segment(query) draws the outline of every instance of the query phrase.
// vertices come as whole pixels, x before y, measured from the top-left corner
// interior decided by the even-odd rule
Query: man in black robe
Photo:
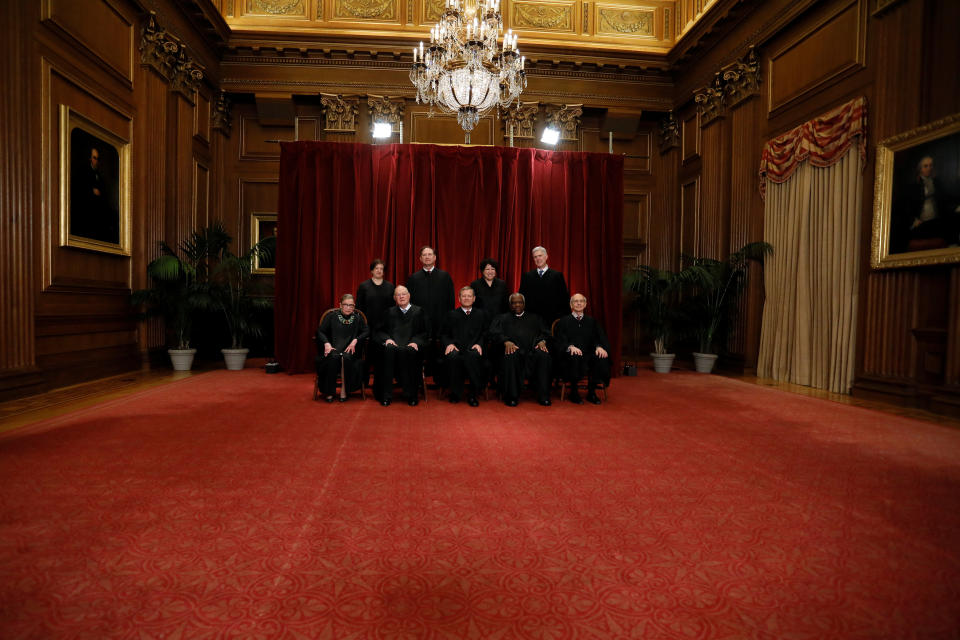
[[[474,307],[475,293],[471,287],[463,287],[459,293],[461,308],[448,312],[441,336],[441,345],[444,349],[443,362],[449,387],[449,402],[458,403],[463,394],[465,375],[469,381],[468,404],[473,407],[478,406],[477,395],[485,386],[483,363],[484,344],[489,323],[489,316],[485,310]]]
[[[436,266],[437,255],[431,246],[423,246],[420,251],[420,260],[422,264],[422,268],[408,277],[406,285],[410,293],[412,303],[422,308],[428,316],[431,326],[430,339],[436,339],[441,331],[446,314],[455,307],[454,286],[451,276],[445,271]]]
[[[549,268],[548,263],[548,256],[545,247],[539,246],[533,249],[532,255],[536,268],[522,275],[519,291],[525,297],[527,310],[541,317],[549,327],[552,322],[566,313],[569,296],[567,285],[563,273]]]
[[[317,330],[316,339],[318,354],[316,365],[320,389],[327,402],[334,402],[337,376],[342,373],[344,377],[339,398],[341,402],[347,401],[347,393],[360,388],[363,371],[363,363],[360,357],[363,343],[369,335],[369,330],[361,314],[355,312],[356,303],[353,294],[344,294],[341,298],[339,311],[331,311],[326,313]]]
[[[405,286],[397,286],[394,296],[396,305],[387,312],[384,324],[376,334],[376,341],[382,345],[382,358],[377,378],[378,398],[383,406],[389,406],[392,400],[394,376],[398,378],[401,384],[403,396],[410,406],[416,406],[418,402],[418,390],[422,377],[422,354],[430,332],[429,320],[424,310],[420,307],[410,303],[410,294]]]
[[[510,296],[511,312],[496,317],[490,328],[491,340],[503,345],[504,353],[500,366],[500,388],[502,399],[507,406],[517,406],[519,394],[523,387],[524,380],[528,380],[535,391],[539,404],[550,407],[550,383],[551,359],[547,344],[549,333],[540,317],[534,313],[525,311],[525,302],[523,294],[515,293]]]
[[[571,392],[569,398],[575,405],[584,403],[576,386],[585,373],[589,379],[586,400],[594,404],[601,404],[596,392],[598,384],[606,386],[610,379],[610,371],[609,344],[603,330],[595,319],[583,314],[588,301],[582,294],[577,293],[569,299],[571,312],[558,320],[555,327],[555,336],[556,352],[561,354],[563,375],[565,380],[570,383]]]

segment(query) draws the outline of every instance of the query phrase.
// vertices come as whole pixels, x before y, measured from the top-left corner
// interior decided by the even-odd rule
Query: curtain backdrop
[[[830,167],[821,168],[802,162],[788,181],[780,184],[770,181],[767,186],[764,239],[774,246],[774,254],[764,262],[765,293],[758,370],[760,376],[847,394],[854,379],[857,296],[860,255],[859,246],[862,191],[862,161],[856,149],[851,148]]]
[[[326,142],[282,143],[279,192],[275,322],[276,358],[291,373],[312,370],[314,348],[311,339],[322,311],[335,305],[341,293],[355,292],[359,283],[369,277],[369,263],[377,257],[387,262],[386,278],[395,284],[405,283],[408,275],[420,266],[417,248],[428,243],[437,250],[439,267],[451,273],[456,289],[479,277],[478,264],[484,256],[499,259],[501,276],[515,292],[522,272],[533,268],[530,250],[539,244],[547,247],[550,266],[563,272],[572,293],[581,292],[589,298],[587,313],[596,316],[607,331],[616,368],[620,353],[623,187],[623,156],[597,153],[552,152],[532,149],[395,144],[379,145]]]

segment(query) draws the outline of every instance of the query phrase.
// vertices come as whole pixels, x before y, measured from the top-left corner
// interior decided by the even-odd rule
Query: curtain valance
[[[759,174],[761,195],[765,195],[766,179],[778,184],[788,181],[800,164],[808,159],[812,166],[827,167],[839,161],[854,142],[858,143],[861,163],[866,161],[866,101],[864,97],[858,97],[820,116],[802,124],[788,132],[768,142],[763,149]]]

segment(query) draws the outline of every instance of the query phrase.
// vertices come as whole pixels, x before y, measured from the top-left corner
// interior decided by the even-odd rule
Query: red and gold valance
[[[768,142],[763,149],[759,174],[761,195],[765,192],[766,178],[778,184],[788,181],[799,165],[808,159],[814,166],[824,167],[832,165],[841,159],[856,140],[862,160],[866,159],[866,102],[864,97],[859,97],[811,120]]]

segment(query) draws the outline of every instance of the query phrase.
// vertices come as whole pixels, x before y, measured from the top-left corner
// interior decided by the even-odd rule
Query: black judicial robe
[[[549,268],[541,277],[536,269],[525,273],[521,277],[519,292],[525,296],[525,309],[540,316],[548,325],[565,313],[569,311],[569,294],[566,282],[562,273]]]
[[[393,297],[395,286],[390,282],[385,280],[379,285],[375,284],[371,278],[359,284],[356,299],[357,309],[364,312],[371,330],[375,331],[382,326],[386,313],[395,303]]]
[[[476,302],[474,306],[485,310],[489,313],[491,318],[493,318],[500,314],[509,312],[509,291],[506,282],[499,278],[495,278],[492,284],[488,285],[484,278],[480,278],[470,283],[471,288],[473,288],[476,295]]]
[[[542,340],[549,343],[549,333],[539,316],[526,310],[522,315],[518,316],[512,312],[497,316],[492,323],[490,329],[491,340],[499,344],[504,344],[509,341],[517,345],[519,350],[513,354],[503,356],[500,368],[500,384],[502,397],[506,400],[517,399],[521,390],[525,379],[529,379],[541,401],[549,399],[551,358],[549,354],[534,347]]]
[[[430,334],[430,322],[425,310],[412,303],[407,312],[403,313],[398,306],[391,307],[387,312],[383,326],[375,333],[375,339],[381,350],[381,361],[377,376],[377,395],[382,400],[390,400],[392,396],[394,377],[400,381],[404,397],[409,400],[416,398],[421,377],[421,363]],[[389,338],[396,342],[396,346],[388,346],[384,344]],[[410,342],[417,345],[417,350],[407,346]]]
[[[459,350],[443,356],[447,377],[447,383],[452,398],[459,399],[462,395],[464,376],[470,379],[473,396],[484,387],[482,355],[471,348],[476,344],[484,348],[491,316],[484,310],[473,307],[469,315],[461,308],[455,309],[447,314],[440,338],[444,352],[449,345],[453,345]]]
[[[610,353],[610,347],[603,329],[595,319],[585,314],[579,321],[571,312],[556,321],[555,332],[556,351],[562,356],[564,376],[567,382],[576,383],[586,371],[589,378],[589,390],[593,390],[596,382],[609,383],[610,377],[610,358],[598,358],[594,353],[598,346]],[[566,350],[571,346],[575,346],[583,352],[583,356],[573,356]]]
[[[451,276],[445,271],[435,267],[431,272],[421,269],[409,276],[406,285],[410,293],[412,303],[424,309],[431,324],[431,339],[438,335],[442,327],[446,313],[453,309],[455,305],[454,288]]]
[[[336,387],[336,380],[341,368],[341,357],[343,361],[343,368],[346,378],[345,382],[347,391],[359,389],[363,366],[360,357],[363,342],[370,334],[368,327],[359,312],[343,318],[348,322],[341,321],[342,314],[337,311],[327,313],[318,328],[316,338],[318,355],[316,365],[322,393],[327,396],[333,395]],[[344,349],[355,339],[357,340],[356,350],[354,354],[344,353]],[[328,355],[324,356],[324,346],[327,342],[335,349]]]

